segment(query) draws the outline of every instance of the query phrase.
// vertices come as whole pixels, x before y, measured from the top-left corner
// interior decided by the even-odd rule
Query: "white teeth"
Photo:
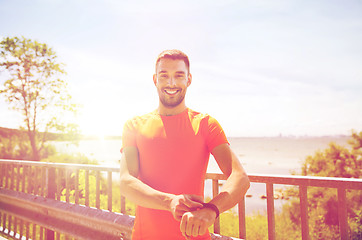
[[[176,90],[165,90],[166,93],[170,94],[174,94],[178,91]]]

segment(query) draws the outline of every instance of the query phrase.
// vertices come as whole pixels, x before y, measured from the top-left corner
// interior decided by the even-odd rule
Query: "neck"
[[[181,104],[175,107],[171,108],[170,108],[163,106],[164,105],[160,103],[158,109],[158,113],[163,116],[171,116],[179,114],[186,110],[187,108],[185,104]]]

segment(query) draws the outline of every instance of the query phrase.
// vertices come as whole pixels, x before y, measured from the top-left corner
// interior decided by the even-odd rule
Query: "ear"
[[[189,73],[187,83],[187,87],[189,87],[190,86],[192,81],[192,77],[191,73]]]
[[[154,74],[153,77],[153,81],[155,86],[157,86],[157,74]]]

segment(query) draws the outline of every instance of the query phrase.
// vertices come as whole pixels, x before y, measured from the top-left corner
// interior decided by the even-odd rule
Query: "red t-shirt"
[[[175,194],[192,194],[203,196],[204,190],[204,180],[207,168],[210,153],[214,147],[224,143],[228,143],[225,134],[218,122],[207,114],[202,114],[188,109],[178,115],[168,116],[161,116],[155,111],[140,117],[136,117],[130,120],[125,124],[122,137],[122,142],[123,148],[130,146],[134,146],[138,148],[139,154],[139,174],[138,178],[143,182],[153,188],[160,191]],[[140,239],[144,240],[149,239],[156,240],[184,239],[180,230],[180,223],[173,218],[171,212],[146,208],[138,206],[136,210],[136,216],[132,239],[136,240]],[[209,232],[202,237],[190,239],[210,239]]]

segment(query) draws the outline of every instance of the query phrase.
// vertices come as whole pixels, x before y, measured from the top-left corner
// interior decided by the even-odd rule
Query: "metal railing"
[[[126,214],[126,200],[121,194],[118,188],[113,186],[113,180],[119,176],[119,168],[94,165],[72,164],[38,162],[28,161],[6,160],[0,160],[0,188],[9,189],[20,192],[75,204],[93,208],[106,210],[110,212],[118,212]],[[249,174],[250,181],[256,183],[262,183],[266,185],[266,189],[268,226],[268,236],[270,240],[275,240],[274,193],[274,184],[299,186],[299,193],[301,217],[302,240],[309,239],[308,216],[308,200],[307,193],[308,187],[318,187],[333,188],[338,190],[338,205],[339,223],[341,239],[349,239],[346,200],[346,190],[351,189],[362,190],[362,179],[356,179],[316,177],[265,175]],[[239,233],[239,238],[246,239],[245,209],[245,197],[238,205]],[[211,179],[213,196],[218,194],[220,181],[226,180],[225,176],[221,174],[214,174],[208,173],[205,179]],[[220,221],[218,218],[214,225],[214,233],[220,234]],[[95,189],[89,187],[95,185]]]

